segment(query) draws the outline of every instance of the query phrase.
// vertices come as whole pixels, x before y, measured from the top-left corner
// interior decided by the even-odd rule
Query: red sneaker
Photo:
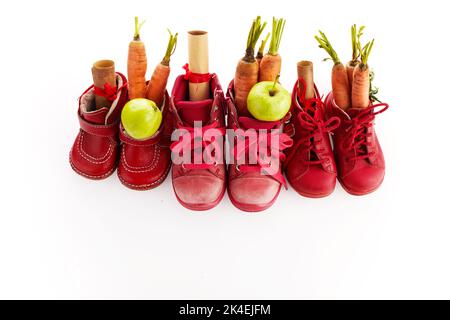
[[[332,116],[338,116],[341,120],[341,124],[333,136],[334,151],[338,170],[338,178],[341,184],[346,191],[353,195],[366,195],[376,190],[381,184],[384,178],[385,170],[385,163],[383,153],[375,132],[374,125],[375,116],[387,110],[389,106],[384,103],[375,105],[371,105],[364,109],[349,109],[345,112],[335,104],[332,93],[330,93],[325,102],[327,115]]]
[[[152,137],[144,140],[138,140],[134,139],[127,134],[121,124],[119,135],[122,145],[118,168],[118,176],[123,185],[134,190],[147,190],[155,188],[162,184],[166,178],[170,170],[171,164],[170,139],[173,128],[173,123],[172,116],[169,110],[170,106],[170,98],[166,91],[163,105],[161,111],[163,116],[163,120],[159,129]]]
[[[127,100],[127,81],[124,75],[117,73],[117,90],[109,97],[112,102],[111,108],[102,108],[97,110],[95,106],[94,86],[89,87],[81,96],[79,100],[78,116],[80,125],[80,130],[71,149],[69,159],[71,166],[75,172],[87,178],[97,180],[106,178],[112,174],[116,168],[117,163],[119,122],[122,109]]]
[[[210,129],[214,129],[223,138],[220,147],[222,151],[220,155],[216,154],[217,157],[214,163],[183,163],[173,164],[172,175],[173,188],[176,196],[181,205],[191,210],[199,211],[208,210],[218,205],[224,195],[226,188],[226,171],[223,152],[224,148],[225,122],[223,107],[223,92],[218,79],[216,75],[212,73],[210,82],[211,94],[213,98],[201,101],[188,101],[188,82],[183,75],[179,76],[176,80],[172,92],[171,107],[175,123],[175,128],[184,133],[179,141],[172,143],[171,148],[173,153],[180,154],[180,148],[184,142],[189,142],[192,159],[197,152],[197,156],[201,150],[194,150],[195,130],[200,130],[194,128],[194,122],[202,122],[201,133],[205,133]],[[210,143],[203,139],[202,144],[206,149]]]
[[[284,126],[284,131],[290,135],[294,141],[294,146],[286,151],[287,158],[284,164],[287,179],[292,187],[301,195],[312,198],[317,198],[326,197],[334,191],[336,183],[336,166],[330,141],[329,133],[336,129],[339,125],[340,121],[338,117],[332,117],[325,122],[324,107],[317,88],[315,88],[315,98],[311,99],[305,100],[304,96],[304,92],[300,93],[298,89],[298,83],[296,83],[293,90],[292,96],[291,117],[290,122]]]
[[[279,164],[277,172],[270,175],[264,173],[264,168],[271,165],[258,163],[261,156],[260,148],[254,149],[257,152],[258,164],[243,164],[233,163],[228,166],[228,192],[231,202],[238,208],[243,211],[252,212],[258,212],[268,209],[276,200],[280,192],[282,186],[287,187],[285,179],[282,173],[282,161],[286,158],[282,151],[286,148],[292,146],[292,140],[285,134],[281,132],[282,125],[284,120],[273,122],[264,122],[248,117],[240,117],[237,113],[234,101],[234,85],[233,80],[229,86],[227,94],[227,109],[228,128],[235,130],[242,129],[244,134],[251,129],[255,129],[258,135],[258,142],[261,134],[260,128],[267,130],[267,147],[271,148],[271,133],[278,131],[277,136],[279,143],[277,150],[271,149],[277,153],[271,155],[277,157]],[[247,138],[245,149],[243,151],[246,159],[250,157],[249,154],[251,151],[250,143]],[[239,157],[239,151],[234,147],[234,156],[236,162]],[[237,135],[236,141],[240,135]]]

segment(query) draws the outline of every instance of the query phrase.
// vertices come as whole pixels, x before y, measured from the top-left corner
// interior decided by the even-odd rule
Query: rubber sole
[[[338,178],[338,180],[340,183],[343,189],[348,193],[354,196],[364,196],[372,193],[378,190],[379,188],[382,184],[384,180],[384,176],[383,178],[379,184],[374,188],[368,191],[356,191],[349,188]]]
[[[146,191],[154,189],[158,187],[165,181],[168,176],[169,172],[170,174],[171,165],[169,165],[169,166],[164,173],[158,180],[151,184],[139,185],[137,185],[131,184],[123,180],[121,176],[118,174],[119,181],[126,187],[133,190],[138,191]]]

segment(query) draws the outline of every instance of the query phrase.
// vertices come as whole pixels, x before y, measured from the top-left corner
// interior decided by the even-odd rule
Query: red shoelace
[[[238,149],[237,143],[234,147],[233,154],[237,170],[241,172],[255,172],[264,173],[278,181],[285,187],[287,187],[286,180],[282,174],[279,166],[276,173],[272,174],[268,172],[272,165],[271,159],[274,158],[279,161],[280,166],[285,161],[286,157],[283,150],[292,146],[293,142],[291,138],[286,134],[282,133],[277,122],[270,123],[266,122],[263,126],[262,123],[253,119],[245,117],[240,117],[239,121],[244,128],[250,128],[255,129],[256,136],[251,139],[247,135],[237,136],[237,139],[244,138],[244,147]],[[250,165],[250,159],[254,160],[257,162]],[[276,139],[279,143],[273,143],[272,139]],[[262,138],[261,134],[265,134],[267,136]],[[260,129],[266,129],[265,133]],[[243,160],[244,164],[240,164]],[[262,145],[261,141],[265,142]]]
[[[369,139],[372,134],[368,132],[374,123],[375,115],[382,113],[388,109],[389,105],[385,103],[373,105],[361,111],[360,113],[350,120],[343,120],[347,127],[346,131],[347,135],[343,143],[344,150],[349,151],[353,149],[356,151],[356,155],[349,158],[350,160],[366,159],[374,155],[374,152],[368,152],[368,147],[375,142]]]
[[[223,160],[223,144],[218,146],[217,136],[224,136],[226,131],[224,127],[219,127],[219,122],[215,121],[210,124],[199,128],[184,126],[180,126],[177,130],[184,130],[185,132],[178,141],[173,142],[170,147],[171,151],[177,153],[177,156],[183,157],[183,153],[187,148],[191,154],[190,163],[182,163],[183,168],[188,170],[199,169],[211,169],[219,163],[217,160],[219,158]],[[197,139],[201,139],[201,148],[196,148],[195,140]],[[213,159],[209,159],[204,159],[204,151],[209,149],[209,153],[206,153]],[[199,159],[201,163],[195,163],[195,159]],[[210,161],[215,158],[217,161]]]
[[[339,127],[340,123],[340,119],[337,117],[332,117],[325,122],[320,119],[316,119],[317,109],[323,108],[323,103],[321,99],[316,97],[309,99],[304,98],[306,90],[300,90],[300,87],[296,83],[298,97],[303,110],[298,115],[298,119],[301,127],[308,131],[308,134],[297,141],[294,146],[285,164],[286,165],[292,160],[295,155],[298,148],[302,145],[302,152],[308,155],[307,160],[302,160],[304,163],[314,165],[320,165],[330,160],[326,157],[320,158],[317,156],[325,151],[323,148],[317,147],[323,142],[322,139],[315,139],[316,135],[328,137],[328,134]],[[303,84],[303,88],[307,88],[304,79],[299,79],[299,83]],[[310,160],[312,159],[318,159],[316,160]]]

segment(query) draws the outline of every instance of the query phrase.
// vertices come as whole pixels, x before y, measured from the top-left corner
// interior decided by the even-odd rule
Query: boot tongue
[[[242,128],[246,130],[249,129],[264,129],[268,130],[276,128],[279,126],[279,121],[269,122],[257,120],[257,119],[249,117],[239,117],[239,123]]]
[[[207,100],[197,101],[181,101],[176,104],[177,109],[181,119],[186,125],[193,126],[195,121],[202,121],[203,124],[207,124],[209,121],[211,113],[211,109],[213,104],[212,98]]]

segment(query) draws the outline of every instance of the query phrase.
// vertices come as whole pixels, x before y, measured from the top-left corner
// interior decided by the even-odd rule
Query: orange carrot
[[[361,26],[358,31],[355,23],[351,28],[352,51],[352,60],[349,61],[346,66],[349,85],[351,91],[353,80],[353,76],[355,67],[360,63],[360,54],[358,44],[359,40],[362,35],[365,28],[365,26]]]
[[[170,36],[169,41],[164,58],[156,67],[153,73],[150,81],[147,87],[146,98],[155,102],[157,106],[162,107],[163,100],[170,72],[170,59],[176,49],[178,33],[174,35],[168,29]]]
[[[275,81],[276,77],[280,74],[281,70],[281,57],[278,53],[279,48],[286,20],[282,19],[276,19],[274,16],[272,26],[272,35],[268,53],[264,55],[264,56],[261,60],[259,73],[259,77],[258,81]]]
[[[319,47],[325,50],[330,56],[330,58],[326,58],[325,61],[331,59],[334,63],[332,71],[332,90],[334,99],[337,105],[344,110],[348,109],[351,105],[351,98],[350,87],[348,82],[348,78],[346,68],[340,61],[336,52],[331,45],[328,39],[322,31],[318,31],[321,37],[315,35],[315,39],[319,42]]]
[[[268,39],[270,35],[270,33],[268,33],[265,39],[261,41],[261,44],[257,53],[256,58],[259,66],[262,58],[263,58],[264,54],[264,50],[267,43]]]
[[[239,62],[236,69],[234,81],[235,101],[238,111],[242,115],[250,115],[247,109],[247,100],[248,94],[251,89],[258,81],[258,71],[259,67],[254,55],[255,46],[260,36],[266,25],[266,23],[261,25],[261,18],[259,15],[253,22],[248,36],[246,54]]]
[[[130,99],[139,98],[145,98],[146,88],[146,81],[145,77],[147,68],[147,59],[146,54],[145,47],[144,43],[140,39],[140,29],[145,21],[139,24],[138,17],[135,17],[135,28],[134,39],[129,43],[127,70],[128,68],[128,85],[129,97]]]
[[[367,64],[369,56],[373,47],[374,39],[368,43],[362,48],[359,43],[360,51],[361,61],[355,69],[353,77],[352,98],[352,108],[365,108],[369,106],[370,102],[370,70],[368,64]]]

